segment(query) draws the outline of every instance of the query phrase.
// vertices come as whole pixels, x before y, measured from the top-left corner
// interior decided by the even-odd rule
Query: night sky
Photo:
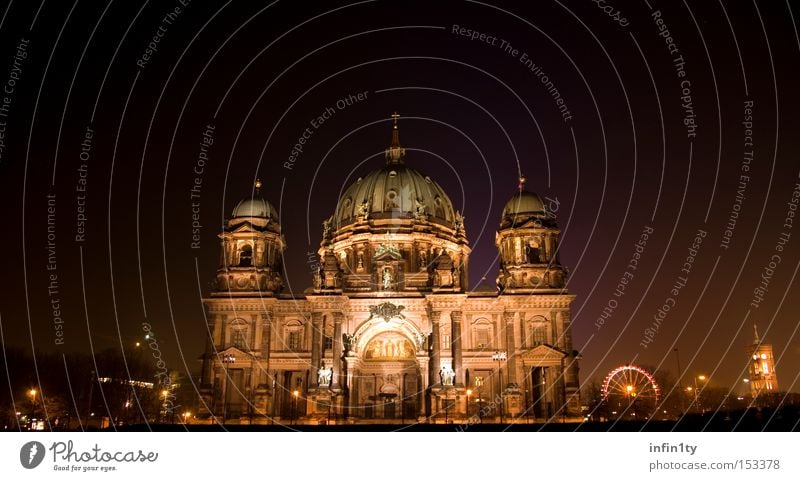
[[[796,72],[800,57],[795,7],[776,1],[736,2],[636,2],[513,2],[500,6],[471,2],[277,2],[261,5],[256,2],[14,2],[0,10],[0,80],[6,91],[0,95],[0,192],[4,223],[1,315],[3,346],[41,352],[87,352],[130,346],[143,335],[142,322],[152,325],[170,369],[197,371],[207,332],[202,304],[218,265],[218,230],[238,199],[251,194],[255,178],[264,180],[263,194],[278,209],[288,246],[285,258],[289,290],[299,295],[312,283],[307,253],[318,250],[322,221],[333,213],[339,194],[360,176],[383,165],[393,111],[399,111],[401,142],[408,152],[406,162],[439,182],[465,217],[471,247],[470,286],[493,285],[498,267],[493,239],[503,205],[514,191],[520,172],[554,210],[562,230],[560,260],[570,269],[575,347],[582,353],[581,382],[601,378],[612,368],[632,361],[675,373],[675,347],[688,377],[703,372],[718,386],[740,386],[754,324],[774,346],[781,390],[795,390],[800,364],[796,276],[800,267],[800,223],[791,225],[800,194]],[[643,231],[652,231],[635,269],[628,266]],[[647,331],[664,304],[669,306],[656,331]],[[292,150],[307,128],[309,139],[294,156]],[[628,281],[621,296],[615,294],[622,277]],[[54,307],[63,322],[54,324]]]

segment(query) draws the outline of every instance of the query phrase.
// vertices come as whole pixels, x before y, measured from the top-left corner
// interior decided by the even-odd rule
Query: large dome
[[[392,114],[395,121],[392,132],[392,142],[385,152],[386,164],[383,168],[371,172],[351,185],[340,198],[334,218],[336,229],[367,217],[374,219],[409,218],[419,219],[423,218],[428,222],[445,226],[452,229],[455,225],[457,217],[450,199],[441,187],[429,177],[404,163],[405,149],[400,146],[397,119],[400,115]]]
[[[400,163],[392,163],[372,172],[359,179],[347,189],[341,197],[336,215],[337,227],[355,222],[358,216],[368,212],[369,217],[376,219],[391,218],[409,218],[424,212],[428,221],[452,227],[455,219],[455,212],[451,201],[442,188],[429,177],[415,169]]]

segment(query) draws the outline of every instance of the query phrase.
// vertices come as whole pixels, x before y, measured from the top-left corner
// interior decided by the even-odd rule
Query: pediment
[[[535,364],[559,362],[567,356],[567,353],[547,344],[540,344],[535,347],[522,352],[520,358],[527,363]]]
[[[258,229],[249,222],[244,222],[228,232],[235,233],[245,233],[258,232],[262,229]]]
[[[225,349],[217,352],[217,357],[221,359],[225,356],[232,356],[238,361],[248,359],[252,356],[247,352],[232,346]]]

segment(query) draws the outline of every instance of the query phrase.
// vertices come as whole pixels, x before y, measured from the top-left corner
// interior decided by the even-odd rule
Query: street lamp
[[[504,423],[504,405],[502,393],[503,388],[502,384],[501,371],[501,362],[506,361],[507,359],[507,353],[504,351],[496,351],[492,356],[492,360],[497,362],[498,366],[498,382],[499,386],[500,406],[500,413],[501,423]]]
[[[191,415],[191,413],[187,411],[182,414],[184,424],[188,424],[187,423]]]
[[[470,416],[470,397],[472,393],[472,389],[467,389],[466,392],[466,414],[468,420]]]
[[[474,384],[477,389],[478,399],[478,417],[481,424],[482,424],[483,406],[482,390],[483,382],[483,376],[479,376],[475,378]]]
[[[168,415],[167,399],[169,392],[166,388],[161,391],[161,395],[162,395],[164,400],[163,401],[162,407],[164,415],[164,419],[166,422],[167,413]]]
[[[294,390],[292,394],[293,396],[292,420],[292,424],[296,424],[296,419],[297,404],[299,395],[299,391],[298,390]]]
[[[699,375],[695,377],[694,382],[695,402],[696,400],[698,410],[704,415],[704,409],[702,406],[702,402],[700,397],[699,397],[705,385],[707,378],[705,375]],[[698,390],[697,381],[699,380],[703,383]]]
[[[31,388],[28,392],[28,394],[31,398],[31,413],[30,418],[31,420],[36,417],[36,398],[37,390],[33,388]],[[31,427],[32,429],[33,425],[31,422]]]
[[[228,385],[229,374],[228,372],[230,368],[229,365],[233,364],[237,361],[235,355],[231,354],[223,354],[221,361],[222,362],[224,371],[222,399],[222,423],[224,424],[227,419],[227,411]]]

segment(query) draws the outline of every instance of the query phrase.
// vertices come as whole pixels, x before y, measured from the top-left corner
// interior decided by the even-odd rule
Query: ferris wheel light
[[[645,419],[649,418],[650,414],[649,410],[656,414],[658,403],[661,397],[661,389],[654,377],[644,368],[634,365],[622,365],[608,373],[603,382],[601,390],[604,401],[617,408],[624,405],[622,403],[627,402],[628,406],[621,415],[635,418],[641,416]],[[619,411],[611,413],[616,416]]]

